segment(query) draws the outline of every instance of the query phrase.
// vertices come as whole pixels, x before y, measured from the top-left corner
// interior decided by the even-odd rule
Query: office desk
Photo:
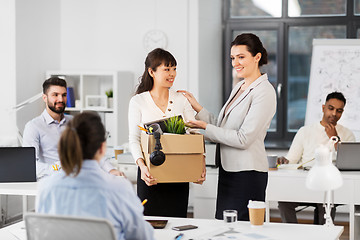
[[[275,171],[269,171],[269,175],[266,198],[267,204],[271,201],[305,202],[316,202],[320,203],[324,202],[324,192],[310,190],[306,188],[305,183],[308,172],[301,170],[286,170],[282,169]],[[350,212],[349,213],[349,222],[350,240],[360,239],[360,212],[360,172],[342,172],[344,182],[343,186],[334,191],[334,204],[345,204],[349,205]],[[267,207],[266,221],[269,222],[269,207]]]
[[[23,197],[23,212],[25,213],[27,210],[27,196],[36,196],[37,192],[37,182],[28,182],[24,183],[0,183],[0,195],[22,195]]]
[[[304,240],[302,239],[311,240],[325,239],[328,240],[335,240],[339,238],[343,231],[343,226],[337,226],[330,228],[317,225],[270,223],[267,223],[260,227],[251,227],[249,222],[237,222],[232,226],[235,231],[240,232],[237,238],[230,238],[233,239],[245,239],[252,240],[256,239],[267,240],[290,240]],[[171,229],[172,227],[182,225],[190,224],[198,226],[198,229],[183,231],[184,236],[181,240],[197,239],[195,240],[210,239],[215,235],[221,233],[228,231],[229,227],[223,221],[207,219],[178,218],[146,217],[146,219],[168,219],[169,221],[167,225],[164,229],[155,229],[155,239],[162,240],[174,239],[180,232]],[[0,229],[0,239],[15,240],[26,240],[26,232],[24,228],[24,222],[22,222]],[[219,237],[211,239],[221,239]]]

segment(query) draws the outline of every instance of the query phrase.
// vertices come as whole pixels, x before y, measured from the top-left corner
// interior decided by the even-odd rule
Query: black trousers
[[[148,200],[144,207],[144,215],[149,216],[181,217],[186,218],[187,214],[189,191],[189,183],[159,183],[156,185],[151,186],[147,186],[145,182],[141,178],[141,173],[138,167],[137,184],[137,191],[138,197],[142,200],[146,199]]]
[[[215,219],[223,219],[223,211],[232,209],[238,211],[238,220],[249,221],[249,213],[247,207],[249,200],[265,201],[265,193],[267,185],[268,179],[268,173],[266,172],[251,171],[229,172],[225,171],[220,164],[219,168],[218,191],[217,195],[216,212]]]

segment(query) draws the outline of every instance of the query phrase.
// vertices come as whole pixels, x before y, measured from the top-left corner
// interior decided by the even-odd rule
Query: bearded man
[[[64,114],[67,100],[67,84],[65,80],[58,77],[52,77],[44,81],[43,86],[43,94],[42,98],[45,103],[46,107],[41,115],[29,121],[25,126],[23,137],[23,147],[35,147],[36,153],[36,172],[38,180],[57,172],[61,169],[61,166],[58,153],[58,142],[62,132],[65,128],[68,122],[72,119],[71,115]],[[108,159],[103,159],[100,163],[101,168],[106,172],[119,176],[124,174],[111,165]]]

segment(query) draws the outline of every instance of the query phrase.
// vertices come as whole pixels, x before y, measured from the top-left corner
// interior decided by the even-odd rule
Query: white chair
[[[108,220],[100,218],[66,216],[43,214],[33,213],[29,213],[24,216],[27,235],[27,240],[90,240],[116,240],[116,236],[113,225]]]

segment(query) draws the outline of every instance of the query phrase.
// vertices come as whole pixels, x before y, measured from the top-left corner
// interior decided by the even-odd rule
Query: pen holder
[[[163,133],[163,132],[159,124],[158,123],[154,123],[152,124],[148,127],[148,129],[150,134],[154,134],[152,133],[156,132],[160,133],[161,136]]]

